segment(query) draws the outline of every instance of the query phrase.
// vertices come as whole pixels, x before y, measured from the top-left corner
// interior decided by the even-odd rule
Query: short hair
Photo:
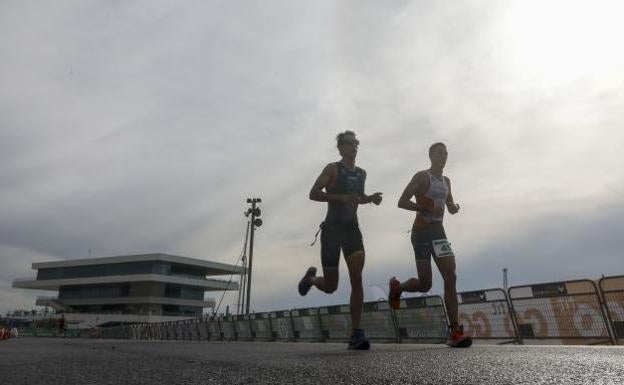
[[[436,147],[441,146],[446,147],[446,145],[442,142],[437,142],[433,144],[429,147],[429,156],[431,156]]]
[[[349,130],[343,131],[345,132],[340,133],[336,136],[337,146],[339,146],[341,145],[343,141],[345,136],[350,135],[354,137],[356,136],[355,132]]]

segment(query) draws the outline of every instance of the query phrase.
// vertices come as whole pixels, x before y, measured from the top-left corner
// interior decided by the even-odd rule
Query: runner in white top
[[[432,256],[444,280],[444,295],[447,312],[449,319],[449,337],[447,344],[453,347],[467,347],[471,345],[472,341],[470,337],[463,334],[463,325],[458,324],[458,306],[456,288],[456,270],[455,257],[448,241],[442,224],[445,208],[452,214],[456,214],[459,210],[459,205],[454,202],[449,178],[443,176],[443,171],[448,155],[446,146],[442,143],[435,143],[429,149],[429,155],[431,162],[431,167],[427,170],[417,172],[404,190],[397,207],[417,212],[413,226],[411,240],[415,254],[418,278],[411,278],[402,283],[394,277],[389,281],[389,302],[393,308],[398,309],[400,305],[400,297],[402,292],[427,292],[431,289],[432,279],[431,258]],[[412,197],[416,197],[416,202],[412,201]]]

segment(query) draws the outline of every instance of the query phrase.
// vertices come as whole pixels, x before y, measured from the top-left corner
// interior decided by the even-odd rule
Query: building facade
[[[232,276],[241,274],[242,267],[185,257],[166,254],[143,254],[51,262],[33,263],[32,268],[37,271],[36,279],[15,280],[12,286],[16,288],[58,291],[58,297],[39,297],[36,304],[40,306],[50,306],[58,312],[69,314],[98,314],[97,318],[108,322],[117,319],[123,322],[148,322],[201,316],[205,308],[213,308],[215,304],[214,299],[205,299],[205,293],[211,291],[238,290],[238,284],[231,280],[220,280],[208,277],[215,276]]]

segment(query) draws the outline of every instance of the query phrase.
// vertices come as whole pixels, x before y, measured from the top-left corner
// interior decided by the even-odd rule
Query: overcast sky
[[[361,206],[359,214],[367,255],[364,278],[366,300],[377,299],[393,274],[403,280],[417,273],[408,234],[414,214],[397,208],[398,197],[414,173],[429,166],[427,148],[432,142],[446,141],[450,155],[445,172],[451,179],[460,214],[444,219],[458,262],[458,290],[502,287],[502,267],[508,267],[511,285],[624,274],[621,245],[624,222],[624,129],[624,52],[621,48],[623,3],[616,1],[290,1],[1,1],[0,7],[0,315],[17,308],[32,309],[39,291],[11,289],[12,280],[34,276],[31,263],[92,257],[162,252],[234,264],[244,242],[246,197],[261,197],[264,225],[256,232],[252,309],[260,311],[348,302],[349,287],[343,260],[339,290],[330,297],[315,290],[302,299],[296,292],[296,283],[309,265],[320,266],[319,247],[308,246],[325,212],[324,204],[308,200],[308,191],[325,164],[339,159],[334,138],[339,131],[354,130],[361,142],[357,163],[368,172],[367,192],[384,192],[382,206]],[[442,293],[441,277],[436,273],[432,293]],[[223,306],[236,303],[235,295],[227,294]]]

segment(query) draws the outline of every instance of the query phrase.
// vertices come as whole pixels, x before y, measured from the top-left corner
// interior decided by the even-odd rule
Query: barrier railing
[[[197,332],[198,330],[198,340],[203,341],[209,340],[208,319],[205,317],[201,317],[203,318],[198,319]]]
[[[234,327],[236,332],[237,340],[242,341],[252,341],[253,339],[250,322],[250,317],[247,315],[239,315],[237,316],[233,316]]]
[[[297,309],[289,311],[292,320],[295,340],[298,341],[323,341],[323,334],[321,329],[320,320],[317,308],[307,308],[303,309]]]
[[[510,342],[520,342],[513,316],[507,296],[504,290],[498,289],[491,289],[458,293],[459,323],[464,325],[464,332],[476,339],[502,340],[501,343]]]
[[[349,340],[352,328],[350,309],[349,305],[334,305],[336,306],[320,307],[318,310],[319,318],[321,327],[322,339],[329,342],[345,341]]]
[[[525,340],[559,340],[564,344],[590,343],[588,344],[611,342],[606,317],[603,311],[597,289],[593,281],[587,280],[578,280],[510,287],[509,295],[517,322],[519,337]]]
[[[398,338],[395,320],[389,304],[385,301],[376,301],[374,302],[365,302],[363,305],[363,310],[361,320],[361,328],[366,331],[366,335],[371,341],[390,342],[397,342]]]
[[[208,326],[209,340],[214,341],[223,339],[223,335],[222,335],[220,326],[220,322],[218,318],[214,317],[208,321]]]
[[[464,326],[464,331],[476,340],[488,340],[502,343],[551,342],[570,344],[624,343],[624,276],[603,277],[597,285],[591,280],[579,280],[517,286],[512,287],[506,292],[498,288],[458,293],[459,320]],[[289,341],[344,342],[350,337],[352,326],[349,306],[344,305],[278,311],[240,316],[226,316],[147,324],[127,325],[104,329],[93,336],[104,338],[230,341]],[[447,317],[443,299],[437,295],[401,299],[399,310],[392,310],[385,301],[364,303],[361,324],[369,339],[386,342],[441,343],[447,339]]]
[[[272,337],[274,341],[295,341],[295,332],[290,311],[278,311],[269,313],[269,317],[270,321]]]
[[[250,314],[250,323],[252,335],[253,340],[262,341],[273,341],[273,336],[271,328],[271,321],[269,317],[269,313],[259,313],[255,314]]]
[[[435,296],[413,297],[400,300],[400,308],[394,311],[396,321],[398,338],[399,342],[430,343],[442,343],[446,341],[447,337],[447,319],[444,304],[440,296],[434,295]]]
[[[237,338],[234,322],[235,316],[225,316],[221,317],[218,317],[219,325],[221,333],[222,339],[228,341],[235,341]]]
[[[599,282],[599,286],[601,291],[615,343],[620,344],[624,344],[624,276],[615,276],[613,277],[603,277]]]

